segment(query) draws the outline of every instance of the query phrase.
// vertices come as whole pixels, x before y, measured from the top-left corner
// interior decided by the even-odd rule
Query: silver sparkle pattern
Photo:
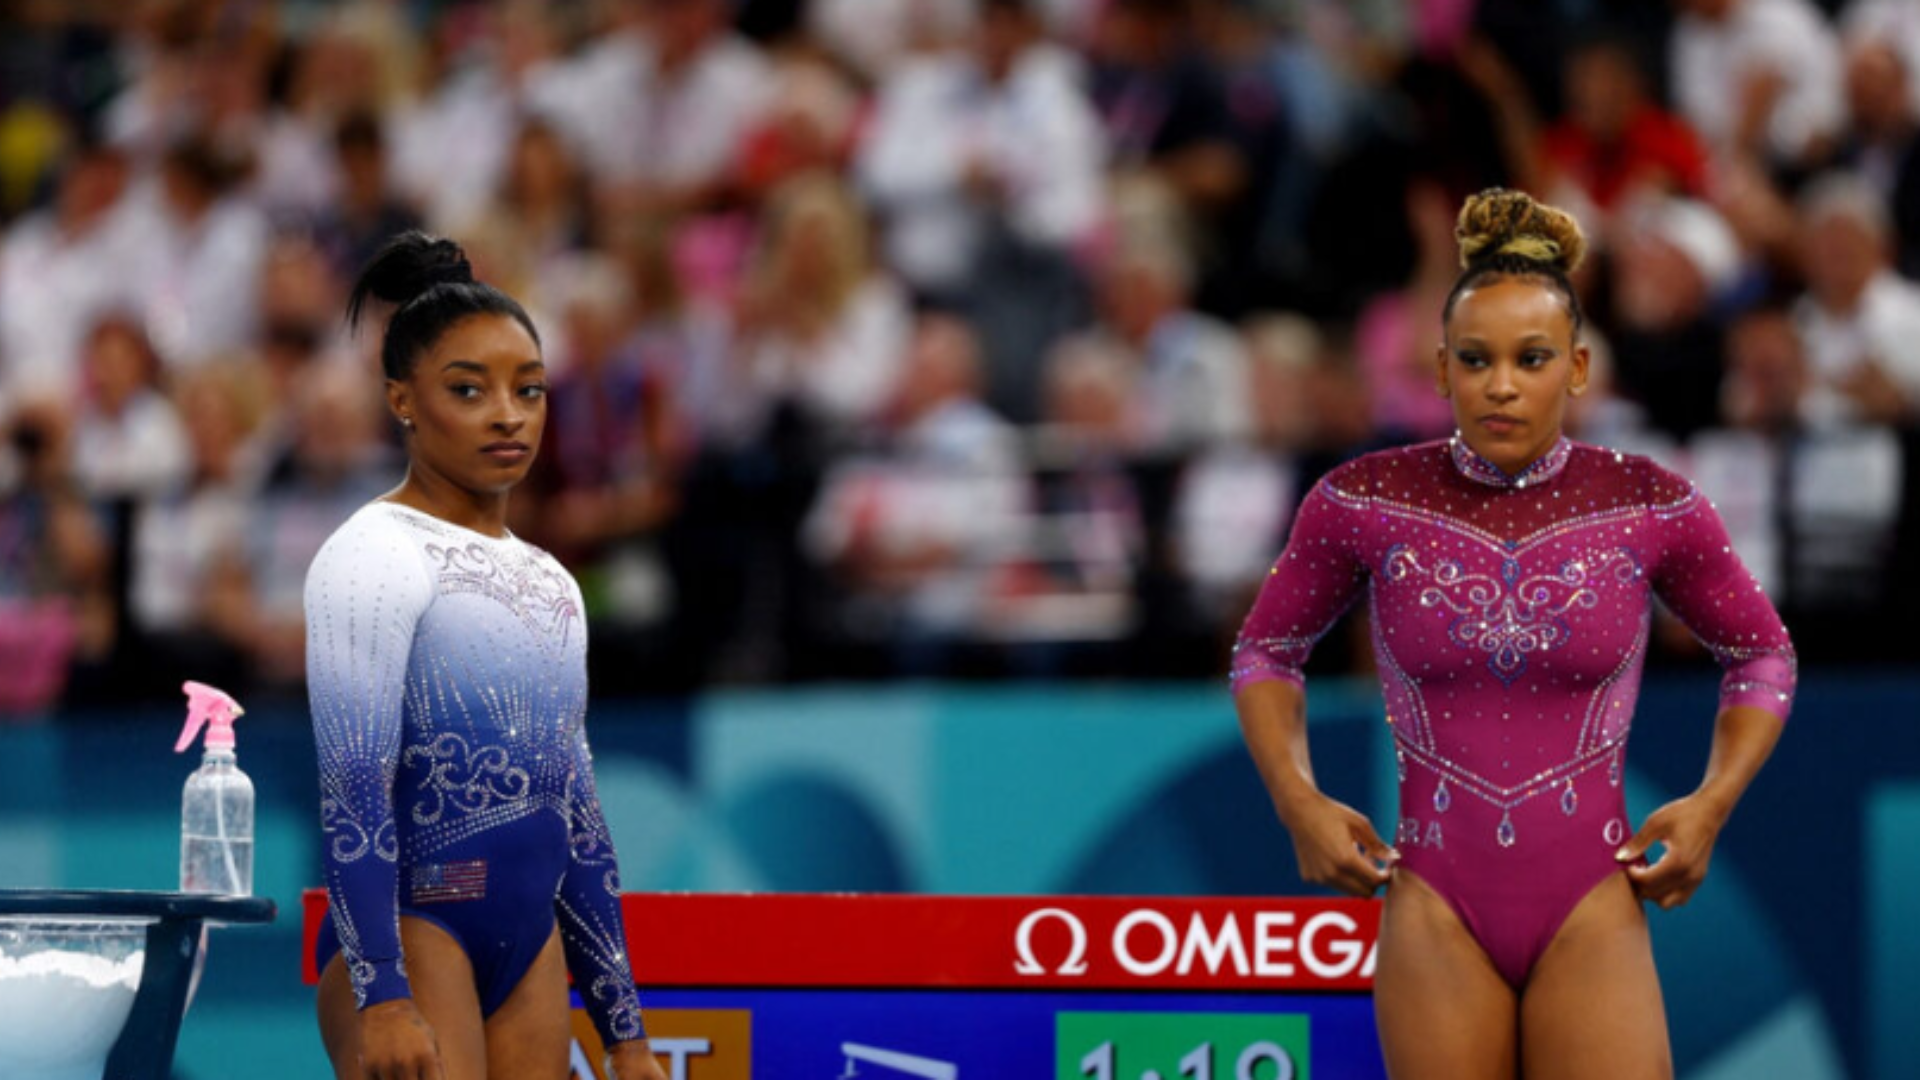
[[[1449,625],[1448,636],[1461,647],[1487,654],[1488,668],[1508,685],[1526,669],[1529,655],[1565,645],[1573,633],[1566,616],[1575,609],[1590,609],[1598,603],[1597,578],[1610,573],[1623,582],[1639,576],[1632,554],[1621,548],[1568,561],[1552,571],[1523,576],[1519,559],[1503,558],[1497,576],[1470,572],[1456,559],[1439,558],[1429,567],[1409,544],[1399,544],[1388,550],[1383,575],[1392,583],[1418,578],[1431,583],[1418,594],[1421,607],[1444,608],[1458,616]]]
[[[1469,819],[1489,851],[1554,841],[1574,823],[1622,816],[1621,766],[1647,649],[1656,594],[1692,629],[1725,668],[1721,704],[1753,704],[1785,716],[1796,677],[1792,647],[1758,585],[1732,555],[1716,513],[1691,484],[1644,459],[1560,441],[1530,467],[1510,477],[1456,439],[1370,454],[1335,470],[1312,489],[1236,646],[1232,679],[1236,688],[1270,677],[1297,681],[1313,645],[1364,592],[1403,797],[1415,790],[1436,815],[1459,818],[1461,793],[1493,813],[1454,821],[1454,833]],[[1523,807],[1546,794],[1557,812],[1545,818]],[[1604,770],[1606,785],[1581,785],[1579,776]]]
[[[585,734],[586,644],[578,586],[549,555],[514,538],[488,538],[393,503],[375,503],[361,510],[327,542],[307,582],[308,678],[320,769],[321,820],[334,922],[357,998],[383,1000],[406,993],[398,936],[398,886],[426,868],[472,857],[452,850],[503,828],[525,828],[565,837],[542,866],[555,874],[553,911],[576,983],[593,989],[586,1002],[605,1039],[637,1038],[643,1029],[620,918],[616,859],[591,783],[591,758]],[[503,880],[533,868],[501,864],[493,868]]]

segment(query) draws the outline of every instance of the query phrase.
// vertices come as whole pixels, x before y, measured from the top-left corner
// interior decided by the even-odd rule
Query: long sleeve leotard
[[[472,959],[484,1012],[499,1008],[558,925],[569,970],[606,1044],[645,1037],[620,916],[618,875],[610,835],[597,803],[585,730],[586,644],[581,595],[573,579],[549,555],[516,539],[488,537],[384,501],[364,508],[330,538],[313,563],[306,585],[309,694],[319,760],[322,833],[332,919],[320,950],[340,950],[361,1007],[410,995],[398,928],[401,912],[429,920],[452,934]]]
[[[1616,866],[1613,852],[1630,836],[1620,774],[1646,651],[1654,596],[1663,600],[1721,662],[1721,706],[1752,705],[1785,719],[1795,686],[1795,657],[1785,629],[1755,580],[1737,560],[1717,513],[1690,483],[1646,460],[1562,440],[1520,475],[1506,475],[1456,438],[1368,455],[1335,470],[1311,491],[1238,639],[1231,675],[1236,692],[1262,680],[1302,681],[1301,669],[1314,643],[1365,590],[1370,602],[1372,636],[1399,769],[1401,809],[1394,836],[1405,866],[1450,901],[1509,981],[1518,986],[1573,905]]]

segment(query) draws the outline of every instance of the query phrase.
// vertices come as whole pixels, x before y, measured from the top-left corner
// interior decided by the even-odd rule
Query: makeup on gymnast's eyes
[[[464,382],[451,385],[449,389],[455,396],[463,400],[477,400],[482,394],[484,389],[474,383]],[[543,381],[528,383],[517,388],[515,392],[518,396],[531,400],[543,398],[549,390],[548,384]]]
[[[485,386],[467,373],[478,366],[469,362],[455,361],[447,369],[458,372],[457,380],[446,384],[448,392],[461,401],[475,401],[484,396]],[[543,399],[551,388],[544,376],[544,368],[536,364],[524,365],[520,376],[523,380],[514,390],[515,395],[529,401]],[[529,377],[526,367],[534,367],[539,369]]]
[[[1545,366],[1558,355],[1557,351],[1549,348],[1528,348],[1520,354],[1518,361],[1520,367],[1531,369],[1537,369]],[[1486,353],[1476,348],[1454,349],[1453,356],[1463,366],[1471,370],[1478,370],[1486,367],[1491,363]]]

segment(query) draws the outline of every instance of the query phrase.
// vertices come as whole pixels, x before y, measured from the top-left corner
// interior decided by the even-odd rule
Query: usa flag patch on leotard
[[[487,864],[484,858],[440,864],[417,865],[411,869],[411,900],[417,904],[465,901],[484,898],[486,892]]]

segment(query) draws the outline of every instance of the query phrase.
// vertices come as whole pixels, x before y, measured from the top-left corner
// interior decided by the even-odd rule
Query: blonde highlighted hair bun
[[[1455,230],[1463,270],[1505,255],[1545,265],[1569,275],[1580,265],[1588,245],[1580,226],[1570,213],[1537,201],[1523,192],[1493,187],[1468,198],[1460,211]]]

